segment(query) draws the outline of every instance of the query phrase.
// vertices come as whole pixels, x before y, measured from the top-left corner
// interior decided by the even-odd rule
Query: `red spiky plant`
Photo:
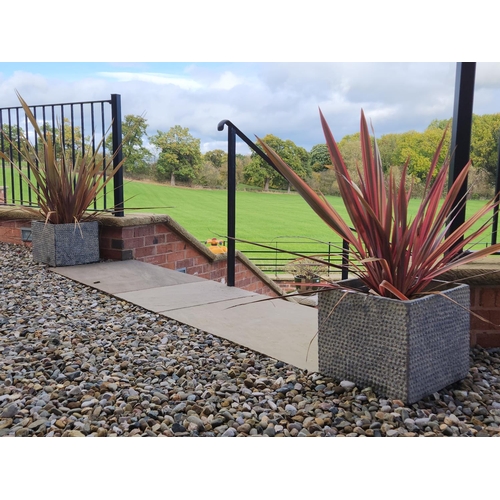
[[[462,251],[491,225],[489,221],[476,230],[471,229],[482,217],[495,208],[496,202],[492,200],[448,235],[451,222],[456,214],[455,202],[462,203],[466,200],[458,200],[460,189],[472,164],[468,163],[444,196],[450,161],[448,156],[439,170],[438,160],[443,144],[445,134],[438,145],[426,179],[424,194],[416,215],[411,220],[408,209],[412,188],[406,189],[408,161],[404,167],[401,180],[397,183],[391,170],[386,183],[376,141],[371,139],[363,110],[361,114],[360,137],[362,156],[362,165],[358,166],[359,186],[353,182],[325,118],[320,110],[321,122],[342,198],[355,231],[350,226],[328,202],[324,196],[316,194],[274,151],[258,138],[260,144],[276,168],[295,188],[313,209],[335,233],[348,242],[350,247],[349,268],[372,292],[386,297],[408,300],[425,291],[433,280],[453,268],[491,254],[500,250],[500,243],[472,253]]]

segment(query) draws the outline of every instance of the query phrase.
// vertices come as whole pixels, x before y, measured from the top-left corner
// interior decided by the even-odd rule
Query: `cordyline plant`
[[[59,134],[59,151],[57,151],[52,135],[48,130],[44,136],[29,107],[18,92],[16,92],[23,108],[34,129],[41,147],[37,149],[26,138],[22,139],[20,149],[4,132],[4,137],[27,165],[33,177],[29,178],[20,166],[4,153],[0,151],[0,157],[9,162],[19,173],[37,197],[40,212],[48,223],[56,224],[75,223],[93,218],[98,214],[86,212],[92,203],[111,180],[122,165],[123,161],[113,168],[112,164],[114,156],[103,160],[98,153],[102,145],[103,138],[92,154],[91,148],[76,157],[73,164],[72,155],[67,152],[63,140],[62,129]],[[29,207],[24,208],[28,210],[34,210]]]
[[[269,147],[261,139],[257,139],[276,168],[294,187],[331,229],[350,244],[349,268],[373,292],[381,296],[407,300],[427,290],[432,281],[451,269],[493,253],[500,250],[500,243],[472,253],[462,251],[490,226],[489,222],[468,234],[476,223],[498,204],[491,201],[448,235],[451,222],[456,213],[453,208],[471,164],[467,164],[443,198],[450,161],[448,156],[438,172],[438,159],[444,142],[444,134],[436,150],[426,179],[424,195],[415,217],[411,221],[408,209],[411,193],[411,186],[407,191],[405,186],[408,166],[406,161],[401,179],[398,184],[391,170],[386,183],[376,141],[370,137],[364,113],[361,112],[360,136],[362,155],[362,167],[358,166],[359,186],[353,182],[325,118],[320,110],[321,122],[342,198],[354,228],[350,227],[324,197],[317,194]]]

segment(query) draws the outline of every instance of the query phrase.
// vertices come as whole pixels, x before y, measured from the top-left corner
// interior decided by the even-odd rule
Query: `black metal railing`
[[[113,93],[109,100],[40,105],[29,106],[46,139],[48,131],[54,139],[58,133],[62,134],[61,140],[72,157],[74,163],[77,155],[89,149],[94,153],[101,153],[105,161],[114,155],[113,163],[115,167],[122,160],[121,141],[122,137],[121,118],[121,96]],[[38,145],[38,138],[22,107],[12,107],[0,108],[0,129],[4,131],[9,140],[0,132],[0,149],[22,168],[21,157],[12,146],[11,141],[19,148],[24,137],[32,142],[36,149]],[[38,205],[29,186],[24,182],[21,175],[2,158],[0,165],[0,204],[14,204],[32,206]],[[113,181],[113,212],[115,216],[124,217],[123,166],[115,175]],[[102,197],[102,205],[98,207],[98,202],[94,199],[93,210],[108,210],[108,191],[105,186]],[[105,137],[111,127],[113,141],[112,150],[108,150],[105,141],[99,146],[101,139]],[[28,165],[25,171],[29,179],[33,178]]]
[[[227,214],[227,283],[228,286],[235,286],[236,244],[236,135],[242,140],[257,154],[276,171],[280,174],[266,154],[259,148],[242,132],[229,120],[222,120],[218,125],[218,131],[222,131],[227,125],[228,133],[228,153]],[[344,241],[342,260],[343,264],[342,275],[342,279],[346,279],[348,275],[348,270],[347,265],[348,247]]]
[[[473,113],[473,105],[475,84],[476,62],[458,62],[456,68],[453,117],[452,124],[452,134],[450,151],[454,152],[451,160],[449,178],[449,187],[454,182],[470,159]],[[463,224],[466,218],[466,204],[461,201],[466,198],[467,188],[467,177],[460,190],[453,207],[454,216],[450,223],[448,234],[450,234],[456,229]],[[491,245],[497,244],[497,239],[499,216],[499,209],[497,205],[493,212],[491,231]],[[495,195],[497,201],[500,196],[500,143],[499,141],[497,168],[495,182]]]
[[[462,62],[457,64],[456,72],[455,97],[453,117],[451,150],[455,152],[450,170],[449,182],[452,183],[458,176],[469,160],[472,124],[472,112],[475,77],[476,63]],[[235,148],[236,135],[242,139],[250,148],[274,168],[274,166],[267,156],[235,126],[228,120],[223,120],[218,125],[218,130],[222,131],[225,125],[228,127],[228,273],[228,285],[234,287],[235,246],[235,207],[236,185]],[[457,213],[450,225],[449,234],[465,220],[466,203],[461,204],[467,189],[467,180],[465,180],[453,208]],[[500,207],[496,206],[493,213],[491,237],[491,245],[496,244],[497,239]],[[346,279],[348,275],[348,256],[349,248],[347,242],[343,242],[343,264],[342,279]],[[500,142],[499,142],[495,192],[496,199],[500,200]]]
[[[270,275],[278,276],[284,274],[300,274],[300,262],[303,258],[312,257],[324,262],[324,265],[314,261],[308,261],[308,265],[312,267],[316,265],[320,269],[318,273],[326,276],[337,275],[341,272],[341,267],[347,265],[342,247],[333,242],[310,241],[307,237],[301,240],[279,237],[272,241],[260,242],[255,242],[257,246],[245,247],[244,252],[245,256],[264,272]],[[294,270],[295,264],[297,267],[296,273]]]

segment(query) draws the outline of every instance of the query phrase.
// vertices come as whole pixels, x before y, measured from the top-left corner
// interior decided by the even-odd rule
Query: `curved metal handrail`
[[[227,237],[228,241],[227,246],[227,286],[235,286],[235,260],[236,248],[235,250],[236,222],[236,136],[243,140],[248,146],[276,171],[281,174],[276,168],[267,155],[259,148],[240,130],[229,120],[226,119],[219,122],[217,127],[218,131],[223,131],[225,126],[227,126],[228,134],[228,181],[227,188],[228,194],[227,217]],[[347,279],[347,271],[348,261],[347,257],[348,249],[344,240],[342,263],[343,267],[342,274],[342,279]]]
[[[279,172],[266,154],[259,148],[240,130],[229,120],[226,119],[219,122],[218,127],[217,126],[218,131],[223,131],[225,125],[226,126],[234,130],[235,134],[241,139],[256,153],[265,161],[275,170],[279,173]]]

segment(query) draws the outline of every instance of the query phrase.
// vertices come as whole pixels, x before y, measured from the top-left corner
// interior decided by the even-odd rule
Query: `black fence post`
[[[451,151],[453,155],[450,166],[449,179],[449,186],[451,186],[470,159],[470,153],[474,88],[476,62],[457,62],[455,89],[455,96],[452,129]],[[453,208],[453,212],[454,216],[447,234],[451,234],[465,222],[466,206],[467,178],[461,187]]]
[[[347,240],[343,240],[342,245],[342,266],[341,279],[344,280],[348,279],[348,275],[349,253],[349,243]]]
[[[332,251],[331,252],[332,243],[330,242],[328,242],[328,262],[329,264],[331,263]],[[330,273],[330,267],[331,267],[330,265],[327,268],[327,274],[329,277]]]
[[[227,266],[227,286],[235,286],[235,241],[236,231],[235,227],[236,223],[236,136],[233,126],[228,125],[228,203],[227,207],[228,241]]]
[[[115,154],[113,162],[113,166],[115,167],[123,160],[123,154],[121,146],[122,140],[121,104],[121,96],[118,94],[111,94],[112,122],[112,134],[113,154]],[[124,217],[124,199],[123,176],[123,165],[116,173],[113,180],[114,194],[114,215],[118,217]]]
[[[499,206],[495,207],[492,222],[492,229],[491,244],[493,245],[497,243],[498,222]],[[496,176],[495,197],[495,201],[499,202],[500,196],[500,139],[499,137],[498,156]]]

